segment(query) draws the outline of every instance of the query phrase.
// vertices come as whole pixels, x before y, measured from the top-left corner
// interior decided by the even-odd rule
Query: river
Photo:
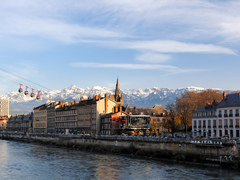
[[[139,158],[127,157],[119,155],[103,154],[96,153],[56,147],[56,146],[25,143],[20,142],[0,140],[0,179],[8,180],[43,180],[54,179],[58,180],[91,179],[119,179],[130,180],[149,179],[153,180],[158,179],[181,179],[185,180],[208,179],[240,179],[240,172],[236,170],[222,169],[217,167],[213,167],[187,164],[179,164],[175,162]]]

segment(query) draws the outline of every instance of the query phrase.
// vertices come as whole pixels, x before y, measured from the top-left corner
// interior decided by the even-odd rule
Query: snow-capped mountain
[[[14,92],[9,93],[1,97],[9,98],[10,106],[10,114],[23,113],[31,112],[34,107],[38,106],[47,102],[58,101],[62,100],[67,102],[75,100],[79,100],[82,96],[85,98],[89,97],[93,97],[93,95],[99,95],[103,96],[106,94],[114,94],[115,89],[111,89],[103,87],[97,86],[90,88],[83,89],[73,85],[73,86],[59,90],[44,91],[40,92],[41,100],[37,100],[34,98],[29,97],[31,96],[26,96],[22,93]],[[129,104],[130,106],[145,107],[152,107],[158,103],[164,107],[167,103],[174,102],[176,97],[180,97],[183,92],[188,91],[195,91],[199,92],[205,89],[204,88],[194,87],[183,88],[173,89],[163,88],[153,87],[155,88],[137,89],[129,89],[121,90],[124,98],[124,103],[125,105]]]

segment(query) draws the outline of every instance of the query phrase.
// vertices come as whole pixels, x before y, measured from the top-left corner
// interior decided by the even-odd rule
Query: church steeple
[[[115,92],[115,101],[118,102],[122,107],[123,105],[123,97],[120,90],[119,78],[117,78],[117,80]]]

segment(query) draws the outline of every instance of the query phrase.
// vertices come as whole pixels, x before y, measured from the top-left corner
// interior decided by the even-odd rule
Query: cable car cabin
[[[26,86],[26,89],[24,93],[26,95],[30,94],[29,93],[27,90],[28,86]]]
[[[31,92],[30,97],[34,97],[36,95],[33,93],[34,89],[32,87],[32,94]]]
[[[21,88],[19,88],[18,92],[21,93],[23,92],[23,89]]]
[[[22,84],[20,84],[20,87],[18,91],[20,93],[24,92],[23,91],[22,87],[21,89]]]
[[[40,95],[37,95],[36,98],[38,100],[40,100]]]

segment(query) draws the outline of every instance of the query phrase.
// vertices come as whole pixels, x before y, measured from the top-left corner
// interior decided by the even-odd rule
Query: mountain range
[[[0,97],[9,98],[10,114],[17,114],[27,113],[33,111],[33,108],[45,103],[55,101],[60,101],[60,100],[68,102],[75,100],[79,100],[82,96],[85,98],[89,97],[93,97],[93,95],[99,95],[103,96],[106,94],[114,94],[116,89],[110,89],[105,87],[95,86],[90,88],[83,89],[73,85],[68,88],[64,88],[63,90],[56,90],[44,91],[40,92],[41,99],[36,101],[36,98],[31,98],[30,96],[26,96],[22,93],[14,92],[9,93]],[[162,105],[164,108],[167,103],[174,102],[176,97],[180,97],[183,92],[188,91],[194,91],[199,92],[206,89],[203,88],[195,87],[180,88],[176,89],[162,88],[155,87],[151,88],[142,89],[138,88],[134,89],[127,89],[121,90],[124,100],[125,107],[127,104],[131,106],[142,107],[152,107],[155,105]]]

